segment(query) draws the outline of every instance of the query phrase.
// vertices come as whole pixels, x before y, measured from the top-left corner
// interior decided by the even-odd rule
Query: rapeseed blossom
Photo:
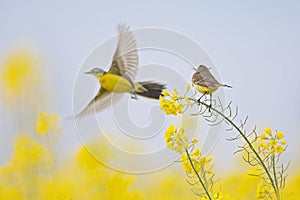
[[[7,57],[7,58],[4,63],[3,70],[2,75],[1,73],[1,78],[4,89],[12,95],[16,95],[27,92],[27,91],[37,83],[39,79],[39,76],[36,70],[37,66],[36,65],[36,61],[35,57],[31,54],[27,52],[23,51],[16,51]]]
[[[256,193],[256,197],[259,199],[270,199],[270,195],[271,185],[269,184],[264,183],[266,182],[262,182],[257,185]]]
[[[200,190],[204,190],[203,194],[198,194],[199,197],[210,197],[211,199],[210,192],[213,196],[212,187],[214,182],[213,179],[213,172],[209,164],[212,160],[212,157],[207,157],[201,156],[201,152],[200,148],[194,146],[198,141],[195,137],[190,141],[184,132],[186,128],[182,127],[178,130],[174,125],[170,125],[165,133],[165,141],[168,148],[176,152],[180,153],[181,157],[180,158],[181,163],[182,161],[182,166],[186,172],[190,177],[194,177],[198,182],[192,185],[198,185]],[[219,198],[219,193],[215,193],[217,194],[214,199],[225,199],[223,198]],[[195,147],[191,151],[189,149]]]
[[[266,127],[268,128],[265,128],[263,133],[260,134],[259,138],[261,139],[260,146],[261,147],[263,148],[265,152],[269,153],[273,156],[282,154],[286,149],[285,143],[286,145],[286,141],[284,138],[284,134],[281,132],[273,132],[271,128],[270,127]]]
[[[192,162],[192,164],[191,163],[188,157],[188,154],[186,153],[182,153],[181,155],[181,159],[182,165],[186,172],[189,174],[195,175],[195,172],[192,166],[193,165],[196,171],[198,172],[205,171],[210,174],[213,172],[209,170],[207,171],[206,171],[208,164],[212,161],[212,157],[201,157],[201,152],[200,148],[196,147],[195,147],[193,151],[190,154],[190,158]]]
[[[179,96],[178,92],[175,88],[174,90],[173,88],[171,96],[167,90],[163,90],[162,92],[163,96],[162,94],[159,99],[160,99],[160,109],[164,111],[167,115],[173,115],[182,114],[183,112],[184,106],[185,105],[181,103],[176,100],[183,97]]]
[[[19,49],[13,51],[8,55],[6,57],[4,61],[0,63],[0,80],[1,100],[7,104],[5,105],[11,105],[15,106],[16,102],[21,104],[20,99],[22,99],[22,103],[26,102],[27,106],[32,104],[38,100],[40,106],[44,98],[40,97],[36,98],[40,93],[43,80],[43,74],[39,73],[39,68],[41,67],[38,63],[37,56],[27,50]]]
[[[38,135],[45,135],[51,132],[55,132],[58,133],[61,131],[59,122],[59,118],[57,114],[48,113],[44,112],[39,112],[36,124],[36,131]]]
[[[183,127],[181,127],[178,131],[174,125],[170,125],[168,129],[166,130],[165,135],[165,141],[168,148],[174,151],[181,153],[187,148],[188,148],[188,139],[187,135],[184,134],[185,128]]]

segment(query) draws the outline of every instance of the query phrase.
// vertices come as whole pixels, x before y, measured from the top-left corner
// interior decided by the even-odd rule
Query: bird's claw
[[[132,94],[131,97],[131,99],[133,99],[137,100],[138,98],[136,94]]]
[[[211,112],[212,105],[211,103],[208,107],[208,111]]]
[[[201,100],[200,102],[201,98],[200,97],[197,101],[197,104],[200,105],[200,104]]]

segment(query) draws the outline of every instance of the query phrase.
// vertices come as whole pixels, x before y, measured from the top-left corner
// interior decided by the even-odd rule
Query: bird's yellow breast
[[[120,93],[131,92],[132,90],[132,86],[130,82],[126,79],[123,77],[118,75],[112,74],[107,73],[107,74],[102,75],[99,79],[101,86],[102,87],[108,91],[113,92]]]
[[[204,86],[193,84],[193,85],[197,91],[203,94],[210,94],[216,91],[219,87],[217,84],[217,86],[211,87]]]

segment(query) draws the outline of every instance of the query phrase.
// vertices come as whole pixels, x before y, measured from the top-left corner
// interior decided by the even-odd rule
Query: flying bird
[[[90,102],[80,113],[75,116],[76,117],[84,116],[93,112],[98,112],[109,106],[111,102],[112,96],[115,93],[130,93],[133,99],[137,99],[137,95],[138,95],[154,99],[158,99],[161,94],[162,90],[165,89],[165,85],[152,81],[135,82],[135,77],[137,73],[139,62],[138,54],[137,50],[136,41],[132,32],[130,31],[128,26],[122,25],[118,25],[119,33],[118,41],[116,51],[115,51],[111,65],[108,71],[98,68],[93,68],[85,74],[90,74],[97,78],[101,86],[98,92],[94,98]]]

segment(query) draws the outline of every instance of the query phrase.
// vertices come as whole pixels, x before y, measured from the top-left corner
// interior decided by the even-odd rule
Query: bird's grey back
[[[217,85],[221,85],[214,77],[210,72],[208,68],[204,65],[200,65],[193,75],[192,80],[193,83],[199,85],[205,86],[209,86],[213,87]]]

